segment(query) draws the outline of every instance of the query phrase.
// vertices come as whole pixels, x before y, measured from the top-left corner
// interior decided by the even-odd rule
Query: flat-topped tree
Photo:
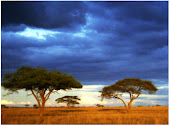
[[[46,101],[49,99],[50,95],[52,92],[56,92],[59,90],[70,90],[73,88],[82,88],[82,86],[80,82],[76,81],[72,75],[67,75],[66,73],[62,73],[58,71],[48,71],[45,69],[39,67],[37,68],[27,67],[26,66],[19,68],[16,72],[12,73],[4,74],[3,79],[3,81],[1,85],[6,89],[12,92],[16,92],[18,90],[24,89],[27,91],[31,91],[32,94],[35,98],[37,102],[40,109],[40,115],[41,117],[44,113],[44,109]]]
[[[34,108],[38,108],[38,105],[36,104],[33,105]]]
[[[113,99],[118,99],[122,101],[127,111],[128,112],[129,112],[133,101],[137,98],[144,92],[146,93],[146,92],[150,94],[155,93],[158,89],[153,85],[151,81],[143,81],[139,79],[132,78],[128,78],[126,79],[120,80],[114,84],[109,86],[104,87],[101,91],[98,92],[101,92],[102,101],[101,99],[102,102],[104,98],[108,99],[115,98]],[[127,106],[123,99],[121,97],[123,93],[129,93],[130,97],[130,101]]]
[[[79,102],[77,101],[82,100],[76,96],[65,96],[60,98],[59,98],[55,100],[57,103],[66,103],[67,105],[67,107],[73,106],[73,108],[75,104],[79,104]]]
[[[29,104],[25,104],[25,107],[29,107]]]
[[[95,105],[98,107],[104,107],[104,105],[98,104]]]

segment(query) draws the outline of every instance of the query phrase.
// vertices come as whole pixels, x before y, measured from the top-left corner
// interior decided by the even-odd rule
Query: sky
[[[158,104],[163,105],[168,105],[168,21],[168,1],[156,2],[152,1],[148,2],[144,1],[143,2],[113,1],[108,2],[104,1],[96,2],[70,2],[61,2],[57,1],[53,2],[47,2],[43,1],[35,2],[9,2],[1,1],[1,76],[6,73],[15,72],[18,68],[22,66],[41,67],[50,70],[55,69],[62,72],[73,75],[77,81],[81,82],[84,88],[77,90],[73,89],[72,91],[60,91],[59,94],[52,94],[47,102],[46,106],[60,106],[53,101],[57,98],[67,95],[76,95],[81,98],[80,105],[83,106],[95,106],[95,104],[102,104],[106,106],[123,106],[122,102],[115,99],[100,101],[99,92],[104,86],[112,85],[117,81],[126,78],[139,78],[143,80],[150,80],[159,89],[154,95],[143,94],[133,102],[132,106],[143,105],[154,105]],[[2,96],[8,92],[1,87],[1,104],[16,105],[30,104],[31,105],[36,103],[36,100],[31,96],[26,95],[30,93],[22,90],[17,94],[6,96]],[[127,103],[129,99],[129,95],[125,93],[123,97]]]

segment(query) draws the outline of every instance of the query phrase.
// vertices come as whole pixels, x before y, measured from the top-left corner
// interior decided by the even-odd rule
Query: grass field
[[[126,113],[124,107],[85,107],[69,108],[63,107],[61,108],[45,108],[45,113],[43,117],[39,117],[38,112],[40,110],[33,108],[2,108],[1,111],[1,123],[4,124],[168,124],[168,107],[132,107],[132,109],[130,113]]]

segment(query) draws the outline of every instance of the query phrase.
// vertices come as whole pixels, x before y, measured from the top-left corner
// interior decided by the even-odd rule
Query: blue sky
[[[98,97],[98,91],[102,89],[104,86],[113,84],[118,80],[126,78],[140,78],[143,80],[150,80],[160,89],[153,95],[144,95],[134,102],[134,105],[154,105],[158,103],[162,105],[168,105],[168,2],[99,2],[61,2],[1,2],[2,11],[1,20],[2,18],[1,33],[1,77],[4,73],[15,72],[19,67],[24,66],[41,67],[50,70],[54,69],[71,74],[79,81],[83,84],[84,88],[80,90],[73,90],[56,95],[52,95],[47,105],[56,105],[54,100],[59,97],[66,95],[73,95],[75,94],[82,98],[81,105],[94,105],[98,103],[111,106],[121,105],[121,102],[114,100],[106,100],[102,103]],[[6,96],[1,96],[1,103],[17,105],[27,103],[32,104],[36,103],[33,97],[29,96],[29,97],[26,96],[27,92],[20,91],[19,94]],[[7,92],[1,87],[1,95]],[[91,101],[88,100],[89,95],[91,97]],[[125,100],[129,98],[125,95]]]

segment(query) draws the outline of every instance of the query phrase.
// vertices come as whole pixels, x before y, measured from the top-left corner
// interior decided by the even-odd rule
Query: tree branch
[[[41,106],[40,102],[38,98],[35,94],[33,90],[31,90],[32,93],[35,98],[36,99],[39,106],[40,108]]]
[[[133,94],[131,92],[127,91],[126,92],[130,94],[130,99],[132,99]]]
[[[34,94],[32,94],[27,94],[27,96],[30,96]]]
[[[45,98],[45,102],[46,101],[48,100],[50,95],[54,89],[53,89],[49,90],[50,91],[46,94]]]
[[[132,95],[133,96],[129,91],[130,97],[130,99],[132,99]]]
[[[52,91],[52,93],[56,93],[59,94],[57,90],[56,91]]]
[[[124,104],[127,110],[127,106],[123,99],[121,99],[121,98],[117,96],[118,97],[114,97],[122,101]]]
[[[141,93],[139,92],[137,96],[135,97],[134,98],[134,99],[138,98]]]
[[[2,96],[4,96],[4,97],[8,95],[13,94],[13,92],[10,92],[8,93]]]

